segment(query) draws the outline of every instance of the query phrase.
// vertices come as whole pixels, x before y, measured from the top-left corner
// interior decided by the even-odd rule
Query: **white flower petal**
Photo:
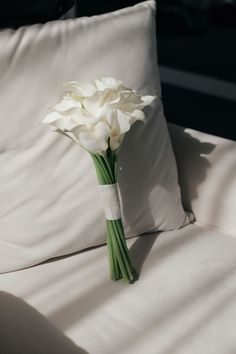
[[[115,91],[108,89],[105,90],[96,92],[93,96],[84,98],[83,103],[83,107],[91,114],[95,116],[100,117],[104,116],[104,112],[105,114],[109,108],[110,110],[112,107],[116,107],[120,100],[120,97]]]
[[[127,94],[128,93],[123,93],[122,96],[122,98],[120,102],[119,108],[121,111],[133,113],[135,110],[141,110],[146,106],[152,103],[156,96],[142,96],[139,94],[135,92],[134,92]]]
[[[76,122],[81,125],[94,125],[100,121],[99,117],[94,116],[85,110],[83,109],[79,112],[71,112],[71,118]]]
[[[95,83],[98,89],[102,91],[107,89],[118,90],[123,86],[123,82],[121,80],[117,80],[113,78],[109,77],[105,77],[95,80]]]
[[[108,111],[106,116],[106,120],[110,129],[110,136],[118,136],[120,133],[120,129],[118,121],[118,115],[117,110],[113,109],[109,111]]]
[[[97,91],[96,87],[91,84],[75,81],[71,81],[73,82],[68,82],[63,85],[67,91],[67,92],[71,92],[78,96],[83,97],[87,97],[91,96]]]
[[[92,114],[98,116],[99,114],[99,110],[101,107],[101,102],[102,98],[101,93],[97,92],[95,94],[90,97],[88,97],[84,98],[83,102],[83,106],[85,110],[86,110]]]
[[[111,150],[115,151],[116,150],[119,148],[121,143],[123,139],[123,136],[113,136],[115,137],[111,137],[109,143],[109,147],[110,145]]]
[[[82,107],[80,102],[72,99],[67,99],[63,98],[61,102],[54,106],[54,109],[60,112],[63,112],[69,110],[73,108],[79,107],[80,108]]]
[[[107,141],[109,136],[110,136],[110,130],[109,126],[105,123],[103,122],[99,122],[95,127],[95,133],[97,137],[102,138]]]
[[[107,147],[108,146],[100,146],[102,145],[100,140],[95,138],[91,133],[87,132],[81,132],[79,135],[79,141],[82,147],[88,151],[94,153],[101,153],[102,151],[106,151]]]
[[[147,96],[142,96],[141,98],[142,100],[145,104],[145,106],[150,105],[157,97],[158,96],[145,95]]]
[[[50,124],[59,119],[63,118],[64,117],[60,114],[61,113],[55,112],[54,111],[50,113],[43,119],[42,124]]]
[[[130,115],[129,115],[118,110],[117,113],[117,117],[119,126],[120,134],[124,133],[130,130],[130,117],[131,119]]]
[[[137,120],[144,121],[145,117],[145,113],[144,115],[143,111],[139,110],[135,110],[135,111],[131,113],[131,117],[133,118],[132,121],[132,123],[136,121]]]
[[[69,131],[75,128],[78,124],[73,120],[70,117],[65,119],[64,117],[53,122],[53,126],[63,131]]]
[[[112,127],[114,119],[117,117],[117,113],[116,110],[111,109],[109,110],[108,110],[105,117],[107,122],[110,128],[111,127]]]

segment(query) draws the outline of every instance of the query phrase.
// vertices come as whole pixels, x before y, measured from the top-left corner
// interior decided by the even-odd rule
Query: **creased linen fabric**
[[[76,80],[89,82],[99,77],[109,76],[123,80],[126,85],[144,94],[161,94],[160,83],[157,66],[155,39],[155,2],[151,0],[126,9],[103,15],[92,17],[53,22],[42,25],[35,25],[14,30],[4,30],[0,32],[0,44],[3,49],[0,54],[0,128],[2,133],[0,139],[0,272],[6,272],[30,266],[49,258],[73,252],[105,242],[105,232],[104,215],[97,181],[93,165],[88,154],[68,139],[52,132],[39,124],[61,95],[61,83]],[[161,100],[157,100],[153,106],[146,110],[147,119],[145,123],[137,123],[126,136],[120,152],[119,182],[125,228],[128,237],[150,231],[175,229],[184,226],[189,220],[182,208],[175,161],[167,131]]]
[[[225,354],[234,353],[236,346],[235,326],[236,318],[236,273],[235,269],[236,249],[236,238],[198,225],[189,225],[183,229],[155,234],[155,233],[127,240],[137,269],[142,268],[139,281],[129,286],[121,282],[111,282],[107,275],[106,247],[102,246],[88,252],[84,252],[13,273],[0,275],[0,301],[1,349],[3,353],[16,354],[49,353],[45,343],[54,341],[58,348],[54,353],[63,354],[80,354],[79,350],[74,353],[68,343],[62,343],[63,333],[89,354],[146,354]],[[52,323],[61,330],[61,338],[51,330],[42,331],[42,321],[34,315],[37,310],[43,315],[46,328]],[[12,319],[12,313],[21,315]],[[32,328],[35,329],[36,334],[31,336]],[[29,334],[24,342],[25,333]],[[6,351],[10,346],[13,351]],[[14,333],[11,331],[14,322]]]

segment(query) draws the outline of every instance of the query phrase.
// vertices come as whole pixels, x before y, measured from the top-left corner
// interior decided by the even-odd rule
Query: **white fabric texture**
[[[151,0],[123,10],[95,17],[53,22],[42,25],[35,25],[14,30],[1,30],[0,35],[0,46],[5,49],[0,52],[0,128],[2,133],[0,140],[0,206],[0,272],[6,272],[30,266],[49,258],[73,252],[105,242],[105,229],[104,214],[94,167],[88,154],[68,139],[50,131],[39,124],[48,112],[48,108],[57,103],[61,93],[61,84],[68,81],[78,80],[89,82],[99,77],[109,76],[123,80],[126,85],[144,94],[160,94],[160,82],[157,67],[155,29],[155,2]],[[175,229],[181,227],[189,221],[182,207],[179,187],[177,183],[177,171],[164,116],[161,101],[156,99],[155,105],[146,110],[147,118],[145,123],[137,123],[125,137],[120,153],[120,167],[118,179],[121,197],[124,225],[127,237],[151,231]]]
[[[190,225],[180,230],[147,235],[127,240],[137,269],[142,268],[139,280],[132,285],[109,281],[105,246],[23,270],[0,275],[0,340],[2,354],[42,354],[78,354],[69,339],[90,354],[198,354],[202,353],[213,354],[227,354],[235,352],[236,344],[235,328],[236,318],[236,273],[235,269],[236,251],[236,238],[195,225]],[[37,310],[61,330],[60,336],[50,322],[38,315]],[[46,344],[54,342],[54,351]]]
[[[183,202],[187,210],[193,211],[197,223],[214,228],[236,237],[236,142],[226,139],[190,129],[186,129],[169,123],[169,127],[179,171],[179,179],[181,187]]]

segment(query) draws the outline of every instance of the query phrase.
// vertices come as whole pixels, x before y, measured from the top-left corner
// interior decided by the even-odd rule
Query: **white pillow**
[[[0,272],[11,271],[36,264],[49,258],[73,252],[103,243],[105,239],[105,225],[98,185],[93,165],[88,154],[68,139],[51,132],[39,123],[48,112],[48,108],[59,100],[61,92],[60,85],[66,81],[75,80],[89,81],[102,76],[110,76],[123,80],[125,84],[145,94],[160,94],[160,84],[157,66],[155,39],[155,1],[151,0],[119,11],[89,18],[53,22],[42,25],[35,25],[14,30],[4,30],[0,32],[0,70],[1,74],[0,87],[0,167]],[[181,203],[175,162],[167,130],[161,102],[157,101],[154,106],[147,111],[147,120],[145,124],[136,124],[125,138],[120,154],[120,168],[119,179],[126,233],[130,236],[157,230],[167,230],[181,227],[189,221],[183,210]]]

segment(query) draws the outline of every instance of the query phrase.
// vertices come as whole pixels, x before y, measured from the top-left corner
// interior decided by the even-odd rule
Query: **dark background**
[[[236,138],[236,0],[158,0],[157,5],[157,44],[165,110],[167,119],[171,122],[235,140]],[[66,0],[24,0],[4,1],[0,0],[0,27],[5,28],[9,27],[16,28],[34,23],[41,23],[61,18],[70,8],[74,7],[71,11],[69,17],[88,16],[108,12],[140,2],[136,0],[102,0],[98,1]]]

